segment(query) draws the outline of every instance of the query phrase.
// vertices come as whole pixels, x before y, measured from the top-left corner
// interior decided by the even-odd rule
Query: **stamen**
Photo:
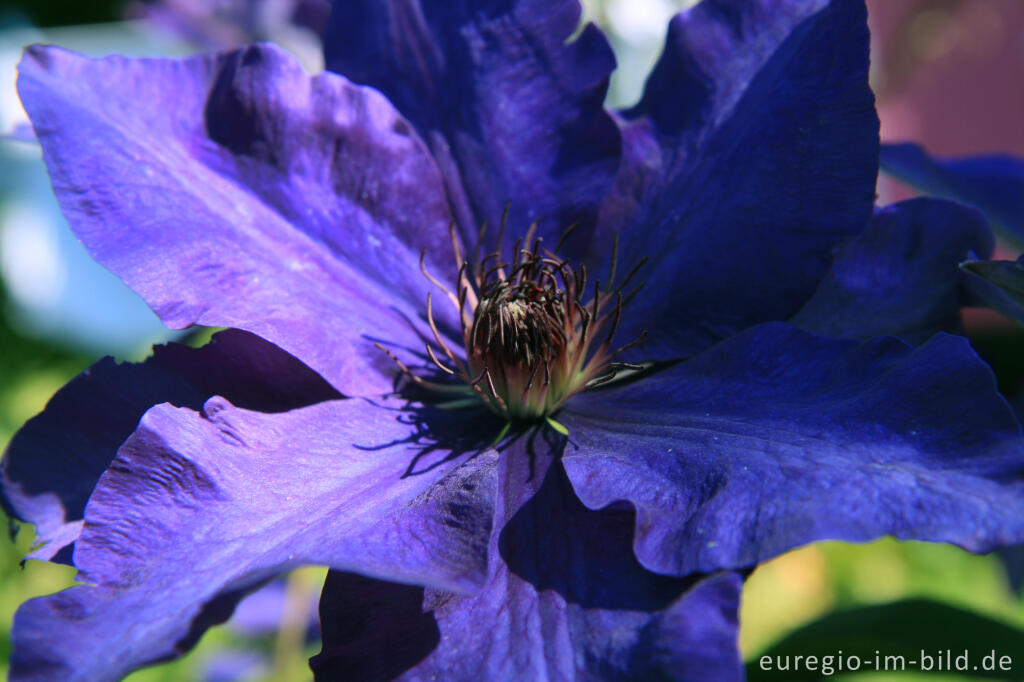
[[[427,353],[430,358],[438,368],[447,373],[454,376],[457,376],[457,372],[449,368],[441,363],[438,359],[432,348],[426,343],[425,346]]]
[[[617,372],[611,371],[606,374],[598,376],[590,381],[586,385],[588,389],[600,386],[610,382],[617,377]]]
[[[533,241],[539,224],[539,220],[534,220],[528,229],[524,239],[523,244],[528,246]],[[535,251],[539,246],[539,241],[534,247]]]
[[[576,269],[558,254],[578,225],[574,223],[561,234],[553,251],[544,248],[543,238],[538,236],[539,220],[533,222],[523,236],[516,239],[508,261],[503,256],[503,242],[511,207],[506,203],[499,226],[497,249],[479,258],[487,226],[482,227],[471,261],[464,260],[454,222],[448,227],[457,269],[454,292],[440,283],[425,268],[425,249],[420,255],[420,268],[426,278],[448,296],[458,311],[465,358],[459,358],[441,333],[434,315],[432,293],[427,295],[426,317],[435,341],[425,345],[428,358],[437,369],[464,382],[457,389],[510,421],[543,419],[560,433],[567,431],[551,418],[573,394],[614,380],[623,370],[640,371],[644,366],[611,360],[646,340],[646,334],[610,352],[611,344],[621,322],[624,308],[644,284],[624,295],[623,290],[647,260],[642,258],[616,288],[619,243],[617,233],[613,239],[607,292],[599,279],[590,284],[586,267],[582,264]],[[451,393],[452,387],[415,377],[395,355],[378,344],[418,386]],[[599,330],[604,331],[601,345],[594,345]],[[440,348],[446,360],[442,363],[435,348]],[[466,398],[449,404],[463,406]]]
[[[647,329],[641,332],[639,337],[628,343],[620,347],[611,353],[610,352],[609,358],[615,357],[621,353],[645,342],[648,334]],[[625,363],[616,363],[620,365]]]
[[[468,299],[472,308],[476,308],[478,301],[476,295],[471,290],[471,285],[464,275],[469,264],[464,261],[459,270],[458,277],[459,290],[458,299],[458,308],[460,323],[460,330],[465,341],[466,331],[469,324],[467,312],[465,306]],[[472,294],[471,299],[468,298]]]
[[[573,223],[566,228],[562,233],[553,250],[556,255],[564,245],[570,235],[579,227],[579,223]]]
[[[615,371],[625,369],[633,370],[638,371],[645,369],[645,366],[640,364],[624,362],[617,362],[615,363],[610,363],[607,367]]]
[[[638,285],[624,298],[623,305],[628,305],[636,296],[646,285],[647,281],[645,280]]]
[[[503,243],[505,230],[510,209],[510,202],[506,202],[503,210],[499,228],[497,243],[497,251],[499,255],[499,262],[503,249]],[[502,279],[506,279],[504,273],[499,269],[499,275]],[[513,259],[515,256],[515,251],[513,251]]]
[[[615,276],[617,267],[619,234],[617,231],[613,233],[613,242],[611,256],[610,272],[608,277],[609,287],[614,286]]]
[[[503,410],[506,406],[505,401],[498,395],[489,370],[486,366],[484,370],[491,395]]]
[[[523,239],[521,237],[516,239],[513,246],[511,257],[511,264],[516,264],[521,258],[521,248],[520,248],[523,243]],[[510,280],[512,279],[511,272],[507,277],[503,276],[503,278]]]
[[[508,263],[502,263],[499,261],[486,272],[484,278],[485,283],[492,274],[497,274],[501,280],[505,280],[506,278],[503,272],[503,269],[508,266]]]
[[[458,368],[461,364],[445,343],[439,332],[433,317],[432,304],[432,298],[430,292],[427,295],[427,315],[428,323],[436,341],[448,357]],[[440,365],[435,358],[435,363],[450,374],[456,373]],[[433,352],[428,345],[428,352],[433,358]]]
[[[469,382],[469,385],[474,388],[478,386],[487,375],[487,369],[485,366],[482,371],[478,375],[477,377]]]
[[[622,308],[622,295],[618,293],[614,312],[614,316],[611,328],[607,337],[602,346],[609,346],[614,335],[617,330],[618,325],[620,321]]]
[[[454,294],[446,287],[431,275],[428,272],[425,267],[426,246],[421,251],[419,259],[419,266],[422,273],[429,281],[442,290],[458,308],[458,301]]]
[[[493,258],[498,262],[500,262],[500,254],[496,251],[491,253],[487,254],[479,264],[478,277],[478,284],[481,289],[486,281],[486,274],[484,270],[488,261]]]
[[[640,269],[644,265],[648,262],[649,258],[644,256],[632,269],[623,281],[616,289],[616,291],[620,291],[625,288],[633,277]]]
[[[397,356],[378,342],[375,342],[373,346],[390,357],[390,358],[410,380],[414,381],[418,385],[430,391],[445,393],[465,393],[465,386],[439,384],[423,379],[412,372],[407,365],[400,360]]]
[[[482,264],[480,260],[480,250],[482,247],[485,240],[487,227],[487,223],[485,220],[482,224],[477,236],[477,241],[474,249],[474,253],[472,262],[475,264]],[[479,279],[480,270],[473,274]]]
[[[448,226],[449,236],[452,246],[456,266],[458,267],[463,261],[456,230],[456,223],[453,217]]]
[[[541,363],[539,361],[534,364],[522,393],[524,401],[533,383],[535,376],[536,375]]]
[[[587,335],[591,318],[591,316],[577,299],[575,304],[579,311],[582,319],[581,326],[581,345],[586,348],[587,342]]]

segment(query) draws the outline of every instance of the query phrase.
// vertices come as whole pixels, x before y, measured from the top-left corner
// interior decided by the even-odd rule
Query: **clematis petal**
[[[543,219],[538,232],[552,247],[563,229],[574,222],[583,224],[568,246],[585,247],[599,204],[614,180],[619,158],[619,139],[615,124],[602,107],[614,58],[605,37],[590,24],[576,38],[568,40],[578,26],[581,8],[576,0],[490,0],[480,3],[421,0],[365,0],[334,4],[324,43],[326,67],[381,90],[416,126],[437,159],[466,241],[473,243],[483,220],[494,230],[507,201],[511,207],[506,250],[534,219]]]
[[[790,322],[821,335],[867,339],[879,335],[897,335],[913,343],[923,342],[938,331],[962,331],[959,315],[961,275],[958,266],[972,254],[987,258],[995,244],[983,215],[963,205],[936,199],[916,199],[879,209],[865,231],[841,247],[829,272],[819,285],[817,292]]]
[[[971,296],[971,302],[986,306],[998,311],[1017,322],[1024,323],[1024,256],[1019,256],[1016,261],[969,261],[962,264],[961,269],[966,277],[966,287]]]
[[[1006,155],[983,155],[949,159],[932,158],[921,146],[910,143],[882,145],[880,163],[884,171],[932,195],[962,201],[978,208],[992,221],[994,227],[1019,246],[1024,246],[1024,160]]]
[[[144,412],[154,405],[167,402],[197,410],[213,395],[222,395],[241,407],[267,412],[278,412],[341,397],[330,385],[294,357],[254,335],[236,329],[216,333],[211,343],[197,349],[175,344],[155,347],[153,356],[142,363],[116,363],[111,357],[99,361],[58,391],[41,414],[30,420],[12,439],[3,459],[0,487],[5,511],[13,518],[35,525],[39,545],[29,558],[70,561],[70,544],[78,537],[87,500],[122,443],[132,434]]]
[[[433,590],[400,586],[340,573],[330,574],[321,600],[324,650],[311,661],[317,679],[432,679],[469,680],[492,679],[603,679],[740,680],[743,674],[737,647],[737,608],[741,579],[735,572],[685,579],[654,575],[640,567],[630,549],[634,516],[630,510],[589,511],[581,505],[548,448],[560,449],[562,444],[537,441],[507,449],[497,462],[499,499],[493,535],[489,581],[478,594],[462,597]]]
[[[459,593],[476,589],[486,580],[488,542],[494,506],[494,484],[485,453],[474,459],[448,451],[430,467],[412,468],[425,449],[416,439],[418,428],[397,403],[374,404],[360,399],[331,401],[274,415],[242,410],[217,397],[207,401],[202,414],[165,405],[149,410],[101,479],[86,508],[85,524],[73,555],[84,585],[25,603],[15,617],[12,679],[116,680],[132,669],[186,652],[209,625],[225,620],[240,597],[275,575],[303,563],[315,563],[395,581],[429,585]]]
[[[291,352],[348,395],[389,391],[394,364],[373,346],[370,337],[422,350],[423,345],[407,320],[418,318],[429,283],[417,273],[419,252],[426,247],[434,275],[455,279],[447,226],[449,215],[438,170],[411,128],[378,93],[354,86],[333,73],[308,77],[294,58],[276,47],[264,44],[211,56],[179,60],[90,59],[52,47],[30,47],[19,68],[18,90],[40,141],[57,197],[74,230],[95,258],[139,292],[167,325],[178,329],[196,323],[247,329]]]
[[[769,323],[739,334],[691,360],[633,385],[580,395],[559,418],[573,436],[562,462],[582,502],[594,510],[624,499],[637,508],[635,553],[647,569],[669,574],[746,567],[803,544],[824,539],[865,541],[888,533],[900,538],[949,542],[978,553],[1024,540],[1024,440],[1012,411],[997,392],[992,372],[975,356],[966,339],[940,334],[916,350],[891,336],[866,342],[822,339],[781,323]]]
[[[644,350],[646,358],[686,356],[753,323],[790,318],[807,301],[828,269],[834,247],[845,238],[861,231],[871,217],[878,158],[878,121],[868,83],[868,35],[864,2],[853,0],[781,2],[765,0],[706,0],[672,20],[665,50],[636,109],[626,112],[624,164],[615,189],[603,209],[599,235],[621,231],[619,262],[628,266],[646,256],[652,259],[641,275],[648,283],[623,318],[625,339],[643,330],[655,331]]]

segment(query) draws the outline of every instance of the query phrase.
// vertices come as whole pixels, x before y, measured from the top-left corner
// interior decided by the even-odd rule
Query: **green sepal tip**
[[[569,431],[565,426],[549,416],[546,419],[547,424],[553,429],[564,436],[568,437]]]
[[[512,425],[512,421],[506,422],[497,436],[491,443],[491,447],[497,446],[505,437],[509,432]]]

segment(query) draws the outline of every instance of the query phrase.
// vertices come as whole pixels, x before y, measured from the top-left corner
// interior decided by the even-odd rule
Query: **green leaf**
[[[1024,679],[1024,631],[984,616],[945,604],[924,600],[908,600],[889,604],[856,608],[832,613],[790,634],[771,648],[752,657],[746,666],[749,681],[778,680],[794,682],[852,675],[885,670],[894,671],[965,674],[973,678],[1015,680]],[[850,670],[851,665],[860,669],[855,673]]]

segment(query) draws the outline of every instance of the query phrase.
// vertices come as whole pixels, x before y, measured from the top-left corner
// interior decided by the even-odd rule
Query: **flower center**
[[[624,289],[647,259],[642,259],[618,285],[603,288],[599,280],[587,292],[587,269],[582,265],[575,269],[557,253],[573,228],[568,228],[553,250],[543,248],[542,238],[534,238],[537,224],[532,224],[525,237],[516,241],[511,259],[504,260],[500,246],[507,216],[507,208],[499,231],[498,250],[472,262],[462,259],[453,223],[450,227],[453,248],[459,268],[454,292],[431,276],[424,267],[424,251],[419,262],[424,275],[447,295],[458,310],[465,358],[458,357],[445,342],[434,320],[431,296],[427,296],[427,317],[436,342],[448,362],[442,362],[429,343],[426,349],[431,360],[441,370],[462,380],[460,391],[471,394],[498,415],[510,421],[550,420],[551,416],[575,394],[614,379],[623,369],[641,370],[641,366],[612,361],[615,356],[645,339],[646,332],[633,342],[613,350],[611,344],[625,306],[644,284],[625,294]],[[452,393],[451,385],[434,383],[416,376],[399,362],[404,372],[421,386]],[[610,282],[614,282],[618,239],[612,244]]]

